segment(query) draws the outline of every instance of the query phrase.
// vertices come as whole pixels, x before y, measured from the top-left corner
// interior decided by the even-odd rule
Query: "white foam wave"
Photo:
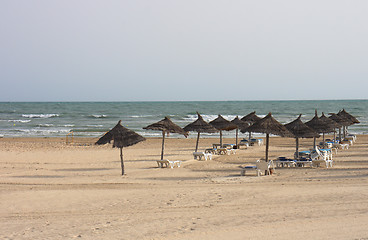
[[[92,127],[97,128],[104,127],[104,125],[87,125],[87,127]]]
[[[39,135],[43,136],[44,135],[55,135],[62,134],[62,135],[66,134],[70,132],[70,129],[16,129],[15,131],[21,134],[22,135],[30,135],[32,136],[37,135],[35,136]]]
[[[162,133],[160,132],[150,132],[146,131],[148,132],[137,131],[137,133],[143,136],[148,137],[158,137],[162,136]]]
[[[107,115],[101,114],[102,115],[94,114],[93,113],[92,117],[99,118],[107,118]]]
[[[51,124],[40,124],[37,126],[42,127],[51,127],[55,125]]]
[[[29,118],[47,118],[58,117],[61,115],[57,114],[22,114],[22,117]]]
[[[154,115],[133,115],[129,117],[133,118],[142,118],[151,117]]]
[[[31,122],[31,120],[8,120],[8,122],[12,122],[25,123]]]

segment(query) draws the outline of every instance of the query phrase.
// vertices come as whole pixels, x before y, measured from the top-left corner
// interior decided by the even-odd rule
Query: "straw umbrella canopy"
[[[253,132],[262,133],[266,134],[266,155],[265,159],[266,163],[268,161],[269,141],[269,135],[271,134],[278,135],[282,137],[294,137],[294,135],[283,125],[273,118],[271,112],[268,115],[256,122],[252,125],[247,128],[242,130],[242,132],[244,131],[248,131]]]
[[[317,114],[317,110],[315,110],[315,116],[309,121],[305,123],[307,126],[313,129],[318,133],[322,133],[324,138],[324,134],[327,133],[333,132],[333,128],[328,125],[325,121],[319,119],[318,115]],[[315,149],[316,145],[316,138],[314,138],[314,142],[313,146]],[[324,139],[322,140],[324,141]]]
[[[256,115],[256,111],[254,111],[250,113],[242,118],[241,119],[242,121],[251,122],[249,123],[254,123],[261,119],[261,118]]]
[[[354,124],[358,124],[361,122],[358,119],[347,112],[346,111],[344,108],[343,110],[339,111],[338,115],[337,113],[338,116],[343,117],[351,121],[353,125]]]
[[[291,133],[293,133],[296,140],[296,157],[299,158],[299,138],[310,138],[319,137],[319,134],[314,131],[313,129],[309,127],[301,121],[301,117],[302,115],[301,113],[298,118],[293,121],[289,123],[284,125]]]
[[[242,118],[241,119],[242,121],[246,121],[247,122],[251,124],[249,125],[253,124],[261,119],[260,117],[256,115],[256,111],[254,111],[250,113]],[[249,141],[251,138],[251,132],[249,132]],[[244,130],[244,132],[242,131],[244,134],[245,132]]]
[[[166,117],[160,121],[156,123],[154,123],[143,128],[143,129],[150,130],[155,130],[162,131],[162,143],[161,160],[163,160],[164,151],[165,135],[167,133],[174,133],[183,134],[186,138],[188,135],[188,133],[184,131],[181,127],[172,122],[168,117]]]
[[[343,110],[339,111],[339,113],[337,115],[344,118],[345,118],[352,122],[351,123],[350,125],[357,124],[361,123],[360,122],[359,120],[347,112],[346,112],[344,108]],[[347,126],[344,126],[344,132],[343,130],[344,135],[344,139],[346,134],[347,128]]]
[[[184,127],[183,129],[187,132],[191,131],[195,131],[199,134],[197,134],[197,138],[195,152],[197,152],[198,148],[200,134],[201,132],[210,133],[214,133],[219,131],[211,125],[205,121],[203,119],[201,115],[197,112],[198,118],[198,119]]]
[[[247,127],[251,124],[250,123],[242,120],[241,121],[237,115],[231,122],[237,126],[236,131],[236,146],[238,146],[238,133],[239,129],[242,129]]]
[[[121,125],[121,119],[116,126],[102,136],[95,144],[98,145],[109,143],[113,140],[113,147],[116,147],[120,149],[121,166],[122,170],[122,175],[124,175],[124,169],[123,154],[122,150],[124,146],[125,147],[131,146],[140,142],[146,140],[145,138],[131,130],[126,128]]]
[[[228,131],[233,130],[237,128],[237,125],[227,120],[220,115],[218,115],[218,117],[209,123],[211,124],[211,125],[220,131],[220,145],[222,148],[222,131],[224,130]]]
[[[321,114],[320,120],[325,121],[329,126],[333,128],[334,136],[334,140],[336,137],[336,128],[340,128],[342,125],[339,123],[326,116],[325,115],[322,111],[322,116]]]
[[[328,114],[332,116],[328,117],[333,120],[339,124],[340,124],[339,129],[339,138],[341,141],[341,127],[351,126],[349,125],[353,124],[352,121],[346,118],[340,116],[334,113],[330,113]]]

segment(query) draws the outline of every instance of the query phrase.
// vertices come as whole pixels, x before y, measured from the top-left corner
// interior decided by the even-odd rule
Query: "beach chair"
[[[350,140],[353,142],[356,142],[356,135],[354,134],[348,134],[345,138],[345,139]]]
[[[341,147],[342,150],[347,149],[349,149],[349,144],[347,143],[343,143],[343,142],[339,144],[339,149]]]
[[[217,148],[207,148],[206,150],[205,148],[205,153],[216,154],[217,152]]]
[[[228,155],[232,154],[236,154],[236,149],[227,149],[227,153]]]
[[[241,167],[242,169],[240,174],[241,176],[245,176],[247,170],[256,170],[257,176],[261,176],[262,174],[269,175],[274,171],[274,165],[272,160],[268,162],[262,160],[257,160],[256,165],[254,166],[249,166]]]
[[[313,161],[309,158],[301,158],[296,160],[295,161],[295,166],[298,167],[304,167],[308,165],[310,167],[312,167],[313,163]]]
[[[333,163],[332,156],[332,152],[331,150],[327,151],[328,150],[320,151],[317,146],[313,152],[312,151],[313,155],[313,159],[311,153],[311,161],[312,159],[313,166],[320,167],[320,165],[324,163],[328,169],[328,167],[332,167]]]
[[[288,167],[295,167],[296,165],[295,161],[297,160],[287,158],[285,157],[280,157],[275,161],[276,167],[283,167],[281,168]]]
[[[212,153],[200,152],[193,152],[194,159],[200,158],[198,159],[201,160],[202,160],[203,157],[205,161],[209,160],[207,159],[212,160]]]
[[[217,154],[220,155],[229,155],[230,154],[227,148],[217,148]]]
[[[181,164],[181,161],[172,161],[165,159],[163,160],[158,160],[156,161],[158,165],[159,168],[164,168],[164,167],[168,168],[168,167],[172,168],[177,167],[179,168]]]
[[[238,149],[240,149],[240,146],[244,146],[246,150],[249,146],[249,143],[248,142],[244,142],[240,141],[240,142],[237,146]]]
[[[259,146],[263,145],[263,139],[257,139],[253,138],[251,139],[250,140],[250,145],[252,146],[256,144]]]

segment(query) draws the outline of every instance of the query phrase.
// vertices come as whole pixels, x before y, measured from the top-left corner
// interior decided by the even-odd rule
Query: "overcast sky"
[[[278,100],[301,99],[368,99],[368,0],[307,0],[303,1],[287,0],[222,0],[98,0],[39,1],[35,0],[0,0],[0,74],[1,88],[0,101],[103,101],[218,100]]]

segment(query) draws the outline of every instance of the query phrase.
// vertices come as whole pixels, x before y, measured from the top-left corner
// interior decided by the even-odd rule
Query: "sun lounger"
[[[340,143],[339,146],[340,146],[342,150],[347,149],[349,148],[349,144],[345,143]]]
[[[345,138],[345,139],[340,142],[342,143],[352,145],[353,145],[353,141],[354,140],[350,139]]]
[[[350,134],[346,136],[345,139],[349,140],[353,140],[351,141],[354,142],[356,141],[356,136],[354,134]]]
[[[228,149],[233,149],[235,145],[236,144],[223,144],[223,148],[224,147]]]
[[[262,160],[257,160],[256,165],[254,166],[249,166],[241,167],[242,169],[240,174],[241,176],[245,176],[247,170],[256,170],[257,176],[261,176],[262,174],[269,175],[271,174],[271,168],[274,172],[274,167],[273,162],[272,160],[268,162]]]
[[[317,159],[312,161],[312,166],[319,167],[322,165],[320,164],[325,164],[326,166],[326,168],[331,167],[332,167],[333,163],[333,161],[331,160]]]
[[[325,148],[332,148],[333,144],[332,142],[320,142],[319,146]]]
[[[295,160],[295,163],[296,167],[305,167],[307,166],[312,167],[313,163],[314,162],[310,159],[306,158],[300,158],[302,159]]]
[[[299,158],[310,158],[311,151],[299,151],[298,154]],[[294,158],[297,159],[297,152],[294,153]]]
[[[236,149],[228,149],[228,153],[229,155],[232,154],[236,154]]]
[[[170,165],[170,168],[178,167],[179,169],[181,162],[182,161],[172,161],[165,159],[163,160],[158,160],[156,161],[158,165],[159,168],[164,168],[164,167],[168,168]]]
[[[260,146],[263,145],[263,139],[251,139],[250,141],[250,145],[258,144],[256,145]]]
[[[228,154],[228,149],[226,148],[218,148],[217,150],[217,154],[221,155],[225,155]]]
[[[241,141],[237,146],[238,149],[240,149],[240,146],[245,146],[243,147],[247,148],[249,147],[249,143],[247,142],[243,142]]]
[[[207,159],[212,160],[212,155],[211,153],[199,152],[193,152],[194,159],[200,158],[198,159],[201,160],[202,160],[203,157],[205,161],[209,160]]]
[[[216,154],[217,153],[217,149],[215,148],[207,148],[206,150],[205,148],[205,153]]]
[[[289,159],[285,157],[280,157],[275,161],[274,161],[276,165],[276,167],[295,167],[296,165],[295,160],[293,159]]]
[[[319,149],[317,146],[313,152],[314,155],[316,155],[316,157],[312,158],[313,166],[317,166],[318,167],[323,163],[325,163],[327,168],[330,167],[332,167],[333,161],[332,157],[332,153],[331,149]]]

